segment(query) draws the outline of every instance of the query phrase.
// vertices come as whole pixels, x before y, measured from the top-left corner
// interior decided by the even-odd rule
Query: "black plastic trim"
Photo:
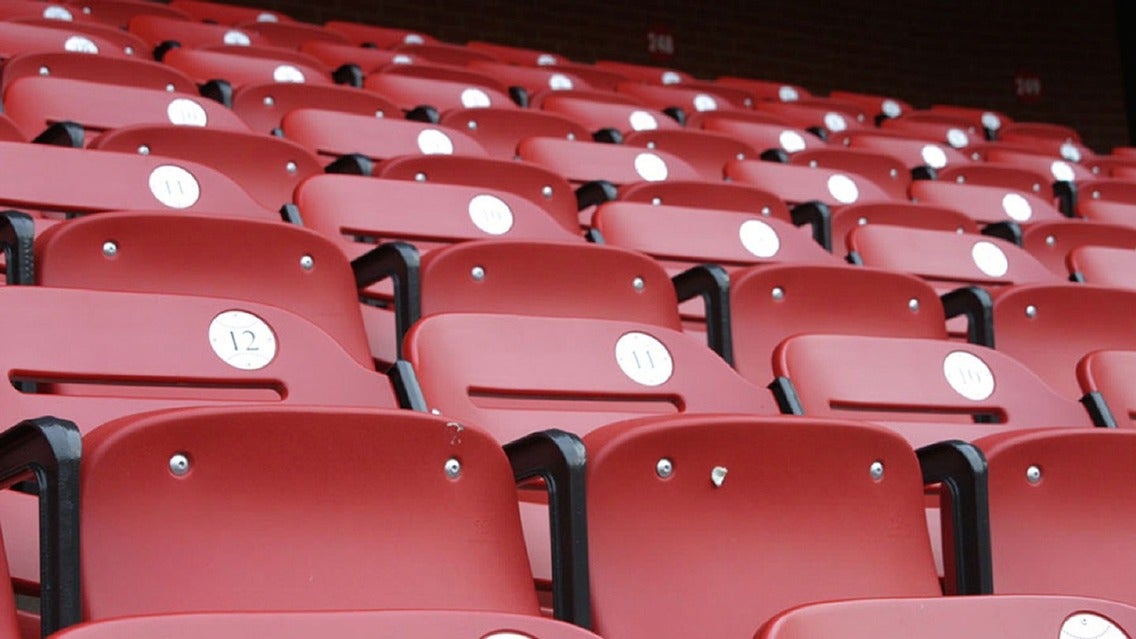
[[[955,578],[959,595],[992,594],[993,585],[988,496],[987,462],[981,451],[971,444],[961,441],[947,441],[926,446],[917,450],[925,484],[942,483],[951,494],[952,507],[949,513],[943,512],[942,517],[950,516],[954,542]]]
[[[729,289],[730,285],[728,272],[721,266],[714,264],[702,264],[686,270],[672,277],[673,282],[679,303],[700,296],[705,305],[707,337],[708,346],[717,353],[728,363],[732,365],[734,361],[733,354]]]

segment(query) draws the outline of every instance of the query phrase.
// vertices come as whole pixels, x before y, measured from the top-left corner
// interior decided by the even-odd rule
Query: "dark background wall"
[[[737,75],[792,82],[822,94],[833,88],[888,94],[924,107],[936,102],[969,105],[1001,110],[1015,119],[1055,122],[1074,126],[1099,153],[1128,143],[1116,10],[1113,0],[1088,0],[1072,3],[1038,0],[883,0],[760,0],[708,4],[651,0],[626,5],[592,0],[486,0],[475,4],[454,0],[418,0],[412,3],[357,0],[326,0],[316,3],[293,0],[266,0],[244,4],[269,7],[307,21],[345,19],[420,30],[455,43],[476,39],[550,50],[584,62],[605,59],[649,63],[646,33],[658,25],[674,34],[676,51],[670,65],[706,78]],[[1043,91],[1036,103],[1022,102],[1015,93],[1015,74],[1037,74]]]

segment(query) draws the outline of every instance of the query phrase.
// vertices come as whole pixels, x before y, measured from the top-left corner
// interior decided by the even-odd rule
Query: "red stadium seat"
[[[1074,219],[1065,221],[1034,224],[1024,230],[1022,237],[1022,245],[1024,249],[1044,264],[1053,272],[1063,277],[1072,276],[1081,270],[1082,261],[1072,256],[1084,247],[1095,250],[1099,247],[1136,248],[1136,228],[1099,222],[1090,222]],[[1097,279],[1105,276],[1104,272],[1091,267],[1092,275],[1087,275],[1082,281],[1105,284],[1104,280]]]
[[[16,79],[26,77],[49,76],[170,91],[186,94],[195,94],[199,90],[193,80],[177,70],[159,63],[140,59],[129,59],[106,56],[95,56],[65,52],[22,54],[9,59],[4,63],[3,84],[4,89]]]
[[[303,65],[290,59],[273,59],[230,54],[220,50],[202,50],[181,47],[172,49],[165,53],[162,61],[172,67],[180,70],[200,84],[215,80],[224,80],[232,87],[273,82],[330,85],[333,81],[328,73],[317,66]]]
[[[801,150],[790,157],[790,164],[802,166],[819,167],[857,174],[870,180],[882,189],[893,199],[900,201],[908,200],[908,188],[912,181],[911,173],[900,160],[888,154],[837,147]]]
[[[401,118],[401,112],[394,103],[376,94],[342,86],[319,85],[271,82],[262,84],[251,84],[240,87],[233,94],[232,110],[257,133],[268,133],[279,128],[285,115],[295,109],[323,109],[374,117]]]
[[[1031,193],[1017,191],[1009,188],[956,183],[933,180],[915,180],[910,187],[913,201],[952,208],[965,213],[981,225],[1005,222],[1014,222],[1023,226],[1040,222],[1059,222],[1067,219],[1047,201]]]
[[[284,136],[316,152],[326,163],[347,154],[357,153],[376,161],[400,155],[421,154],[463,155],[484,156],[486,152],[475,140],[462,131],[424,122],[369,116],[318,109],[300,108],[287,113],[281,122]]]
[[[613,129],[623,134],[643,130],[670,129],[680,129],[681,125],[670,117],[661,112],[642,105],[636,100],[619,101],[590,99],[579,92],[570,92],[557,91],[546,95],[539,105],[542,110],[554,113],[579,123],[593,133],[602,129]]]
[[[660,130],[637,131],[624,137],[624,144],[665,151],[683,159],[698,171],[704,180],[715,181],[723,179],[724,166],[729,160],[758,159],[761,153],[753,147],[732,137],[707,131],[664,129]]]
[[[12,22],[0,22],[0,59],[6,59],[24,53],[56,53],[67,52],[102,55],[112,57],[130,57],[116,42],[78,30]]]
[[[89,15],[95,20],[116,29],[125,30],[133,17],[140,15],[153,15],[182,20],[190,20],[191,16],[168,5],[144,0],[83,0],[79,5],[83,13]]]
[[[519,110],[511,108],[463,108],[449,110],[441,117],[440,124],[465,132],[479,142],[492,157],[505,160],[514,160],[517,155],[517,147],[521,140],[531,137],[554,137],[572,140],[588,140],[591,134],[585,127],[574,121],[551,112],[532,110]]]
[[[412,67],[417,65],[392,65],[388,73],[381,72],[369,74],[364,81],[364,88],[377,93],[396,103],[400,108],[409,111],[421,106],[429,106],[441,111],[458,108],[492,107],[505,108],[516,106],[512,99],[504,92],[493,86],[453,80],[446,80],[393,73],[396,69]]]
[[[626,146],[549,138],[530,138],[521,142],[518,148],[519,158],[544,166],[566,177],[569,181],[577,184],[597,180],[606,180],[617,185],[629,184],[637,182],[656,182],[672,180],[697,180],[700,176],[692,166],[676,156],[663,151],[645,150]]]
[[[172,0],[168,6],[183,12],[199,22],[209,22],[235,26],[241,23],[250,21],[263,22],[293,22],[292,18],[280,12],[257,8],[240,6],[203,0]]]
[[[436,38],[420,32],[345,21],[332,20],[325,23],[325,27],[346,36],[351,43],[360,46],[371,46],[382,49],[389,49],[401,44],[420,44],[436,42]]]
[[[775,162],[748,160],[735,160],[726,164],[725,173],[728,178],[734,181],[752,185],[775,194],[790,204],[817,201],[832,207],[864,202],[895,201],[883,189],[870,180],[851,173],[829,169],[787,165]]]
[[[338,32],[316,25],[293,21],[269,21],[261,20],[259,18],[242,22],[234,26],[256,32],[274,46],[297,50],[306,42],[319,41],[340,44],[349,44],[348,38]]]
[[[853,229],[871,224],[883,224],[895,226],[977,234],[979,231],[978,226],[968,215],[951,208],[906,202],[878,202],[874,203],[854,204],[839,208],[831,217],[832,252],[839,257],[848,255],[847,236]]]
[[[196,48],[215,45],[244,46],[266,46],[270,44],[267,38],[249,30],[217,24],[208,24],[146,13],[133,16],[129,22],[129,31],[143,39],[153,48],[168,42],[174,42],[183,47]]]
[[[945,143],[914,139],[896,134],[889,134],[883,130],[876,131],[854,131],[848,135],[849,148],[877,151],[891,155],[902,161],[909,170],[925,166],[939,171],[946,167],[967,164],[971,162],[969,157]]]

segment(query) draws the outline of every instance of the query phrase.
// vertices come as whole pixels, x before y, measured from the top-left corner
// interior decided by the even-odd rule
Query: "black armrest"
[[[0,211],[0,247],[3,251],[6,261],[6,281],[8,285],[35,285],[34,248],[34,239],[35,231],[33,219],[27,214],[14,210]]]
[[[662,112],[680,124],[680,125],[686,126],[687,117],[686,112],[681,108],[677,106],[669,106],[661,110]]]
[[[332,79],[336,84],[345,85],[357,88],[363,88],[364,74],[360,66],[354,63],[346,63],[335,69],[332,73]]]
[[[387,374],[395,391],[398,402],[400,408],[422,412],[428,412],[428,407],[415,372],[411,364],[405,360],[399,359],[388,369]]]
[[[805,413],[797,392],[790,379],[786,377],[779,376],[766,386],[773,392],[775,399],[782,414],[795,415],[804,415]]]
[[[958,595],[992,594],[993,588],[986,460],[982,452],[969,443],[958,441],[946,441],[920,448],[917,452],[925,484],[941,483],[949,493],[949,513],[945,509],[941,514],[942,518],[950,517],[953,546],[944,550],[945,559],[953,556],[955,587]]]
[[[1087,409],[1095,426],[1107,428],[1114,428],[1118,427],[1115,417],[1099,391],[1091,391],[1083,396],[1080,401]]]
[[[624,139],[622,134],[619,130],[608,127],[599,129],[591,134],[594,141],[602,143],[615,144],[622,144]]]
[[[827,142],[828,140],[829,134],[828,130],[823,127],[819,126],[814,126],[810,127],[807,127],[806,130],[822,140]]]
[[[704,264],[693,267],[674,276],[672,280],[679,302],[686,301],[697,296],[702,298],[705,308],[708,346],[733,366],[732,334],[730,324],[729,289],[729,276],[725,269],[715,264]]]
[[[1009,221],[1004,221],[987,225],[981,230],[981,234],[1005,240],[1010,242],[1018,246],[1022,246],[1022,228],[1017,222]]]
[[[45,637],[63,628],[81,621],[79,522],[79,471],[81,451],[81,436],[74,423],[52,417],[24,420],[0,434],[0,486],[7,488],[31,475],[38,485],[41,601],[41,634]]]
[[[938,180],[937,170],[930,166],[922,165],[911,169],[911,176],[913,180]]]
[[[392,280],[394,289],[394,306],[396,321],[396,343],[400,349],[404,337],[413,323],[421,316],[420,287],[420,258],[417,248],[405,242],[387,242],[352,260],[351,265],[355,276],[357,288],[362,289],[388,277]]]
[[[43,144],[73,148],[83,148],[85,141],[85,131],[80,124],[70,121],[60,121],[51,125],[31,141],[36,144]]]
[[[832,250],[831,225],[831,210],[825,203],[818,201],[808,201],[795,206],[790,210],[792,222],[798,226],[811,225],[813,239],[831,254]]]
[[[538,477],[543,478],[548,491],[552,565],[554,618],[570,622],[586,629],[591,628],[590,588],[587,533],[585,478],[586,453],[582,441],[574,435],[558,430],[547,430],[529,435],[503,446],[513,468],[517,483]]]
[[[324,173],[366,176],[372,176],[375,163],[368,157],[359,153],[350,153],[340,156],[326,167]]]
[[[436,124],[440,123],[440,113],[435,107],[428,105],[420,105],[411,110],[406,113],[405,119],[415,121],[419,121],[432,124]]]
[[[1076,185],[1072,182],[1066,181],[1056,181],[1053,185],[1053,192],[1058,201],[1058,209],[1066,216],[1072,218],[1077,218],[1076,209],[1078,198],[1078,193]]]
[[[510,98],[514,103],[523,108],[527,108],[529,105],[529,95],[526,89],[521,86],[508,86],[508,94]]]
[[[612,183],[605,180],[597,180],[581,185],[576,191],[576,197],[578,210],[583,210],[591,206],[598,205],[604,202],[615,200],[618,196],[618,188]]]
[[[201,86],[199,90],[200,94],[204,97],[218,102],[228,108],[232,108],[233,89],[231,85],[228,81],[221,79],[212,79]]]
[[[602,233],[598,229],[590,228],[585,231],[584,236],[589,243],[598,244],[605,244],[606,242]]]
[[[171,50],[182,46],[180,42],[175,40],[166,40],[156,46],[153,51],[153,56],[156,61],[160,62],[164,62],[164,56]]]
[[[282,206],[279,212],[283,221],[287,223],[299,226],[304,226],[303,221],[298,207],[294,203],[289,203]]]
[[[959,316],[965,316],[968,320],[968,342],[994,348],[995,344],[993,320],[993,301],[990,293],[981,287],[970,286],[949,291],[941,296],[944,312],[947,319]]]
[[[759,158],[760,160],[784,164],[788,164],[790,160],[789,152],[779,148],[771,148],[765,150],[760,153]]]

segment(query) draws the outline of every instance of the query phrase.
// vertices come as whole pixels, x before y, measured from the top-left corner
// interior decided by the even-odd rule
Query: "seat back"
[[[1128,605],[1105,600],[1063,596],[1024,595],[993,597],[960,597],[872,599],[832,602],[805,606],[783,612],[762,627],[756,637],[760,639],[862,639],[912,632],[927,639],[951,639],[961,636],[979,636],[993,627],[999,627],[1016,636],[1051,636],[1056,633],[1076,637],[1092,634],[1096,636],[1128,634],[1136,622],[1136,609]]]
[[[484,107],[517,108],[508,94],[495,87],[475,83],[390,73],[377,72],[368,75],[364,81],[364,88],[377,93],[391,100],[404,110],[411,110],[420,106],[431,106],[440,112],[451,109]],[[423,55],[416,46],[412,51],[416,55]]]
[[[137,58],[131,59],[108,56],[97,56],[61,51],[19,54],[5,62],[2,86],[6,87],[17,78],[47,76],[86,80],[100,83],[132,86],[167,91],[171,90],[181,94],[195,94],[198,90],[193,80],[174,68],[152,61]]]
[[[193,94],[180,94],[158,89],[108,85],[84,80],[37,76],[18,79],[8,85],[4,94],[5,112],[25,130],[39,132],[56,122],[67,121],[76,122],[89,132],[101,132],[129,125],[158,123],[241,131],[248,131],[248,126],[234,114],[220,104]]]
[[[1087,354],[1078,364],[1077,375],[1081,387],[1084,392],[1097,394],[1107,407],[1113,418],[1119,426],[1125,427],[1136,424],[1136,396],[1131,389],[1130,381],[1136,370],[1136,353],[1130,350],[1102,350]]]
[[[242,300],[253,300],[291,310],[324,330],[364,367],[372,364],[357,302],[358,295],[349,264],[337,246],[317,233],[293,225],[258,220],[140,212],[123,212],[84,217],[51,227],[37,238],[35,250],[37,282],[40,286],[209,296]]]
[[[1020,286],[1005,290],[995,298],[994,315],[994,347],[1020,361],[1044,379],[1052,387],[1070,399],[1079,399],[1083,393],[1076,376],[1078,362],[1090,352],[1101,349],[1136,349],[1136,337],[1123,311],[1136,303],[1136,292],[1105,287],[1057,283]]]
[[[1073,219],[1069,220],[1034,224],[1022,233],[1022,247],[1055,273],[1063,277],[1075,277],[1085,263],[1081,250],[1088,249],[1089,254],[1105,248],[1131,249],[1136,248],[1136,227]],[[1082,281],[1118,286],[1105,280],[1096,280],[1104,274],[1093,267],[1093,278],[1088,277],[1082,272]]]
[[[545,96],[540,105],[541,109],[564,117],[580,124],[592,132],[607,128],[614,129],[624,134],[641,130],[672,129],[678,130],[682,127],[678,122],[660,111],[648,108],[629,96],[624,102],[615,97],[611,100],[595,100],[575,92],[569,93],[557,91]]]
[[[776,195],[748,185],[725,182],[712,182],[680,180],[661,182],[641,182],[627,185],[619,190],[618,199],[627,202],[639,202],[673,206],[705,208],[753,213],[786,221],[792,221],[788,206]]]
[[[895,134],[889,135],[884,131],[859,131],[849,134],[849,147],[853,149],[863,149],[886,153],[900,160],[909,169],[925,166],[938,170],[946,167],[969,164],[971,160],[965,154],[945,143],[914,139]]]
[[[1039,283],[1062,281],[1031,256],[1020,248],[997,238],[945,231],[870,224],[853,228],[847,235],[847,248],[863,265],[918,275],[941,288],[952,288],[963,285],[974,284],[995,288],[1011,284]]]
[[[1067,218],[1047,202],[1032,194],[1006,188],[925,180],[916,180],[911,185],[912,199],[918,202],[948,207],[964,212],[977,222],[983,224],[1003,222],[1015,222],[1022,224],[1044,221],[1061,221]]]
[[[1097,597],[1132,604],[1136,601],[1136,586],[1126,577],[1133,569],[1133,556],[1128,550],[1136,522],[1132,515],[1136,506],[1136,474],[1130,461],[1136,450],[1136,431],[1106,429],[1061,429],[1007,434],[981,442],[989,464],[988,481],[994,592],[1005,594],[1062,594]]]
[[[403,609],[454,609],[539,614],[522,537],[512,470],[499,444],[474,426],[416,412],[333,408],[272,408],[248,406],[171,410],[127,416],[100,426],[85,437],[81,476],[82,593],[85,618],[95,620],[154,613]],[[129,521],[130,535],[120,533],[124,521]],[[168,582],[171,571],[179,575],[176,585]]]
[[[313,41],[320,41],[338,44],[349,44],[348,38],[339,33],[328,29],[322,26],[292,20],[264,21],[259,15],[255,18],[251,18],[237,24],[237,27],[253,31],[267,40],[274,46],[293,50],[298,50],[304,42]]]
[[[208,166],[230,177],[266,209],[275,210],[290,202],[296,186],[305,178],[322,172],[322,167],[316,156],[298,144],[282,138],[246,132],[180,127],[169,125],[139,125],[120,128],[103,134],[92,143],[92,148],[131,153],[149,154],[192,161]]]
[[[172,0],[169,6],[184,12],[197,21],[229,25],[235,25],[249,21],[272,22],[293,22],[292,18],[283,13],[250,7],[243,7],[216,2],[211,2],[203,0]]]
[[[931,205],[897,201],[893,202],[872,202],[845,206],[833,213],[830,219],[832,242],[832,251],[835,255],[844,256],[848,253],[847,236],[853,229],[868,225],[887,225],[976,234],[980,231],[978,226],[969,216],[955,209]]]
[[[7,205],[36,210],[75,213],[91,213],[110,210],[163,210],[279,220],[279,215],[261,206],[229,178],[215,170],[192,162],[154,156],[8,142],[0,144],[0,160],[8,169],[8,177],[0,188],[0,201]]]
[[[620,185],[644,181],[653,182],[672,180],[695,180],[700,179],[697,171],[685,161],[671,154],[662,151],[646,150],[625,146],[548,138],[528,138],[517,145],[520,159],[533,162],[555,171],[574,183],[604,180]]]
[[[789,163],[801,166],[820,167],[852,173],[866,178],[885,191],[891,198],[902,202],[908,199],[908,188],[912,181],[910,172],[899,159],[885,153],[838,147],[802,150],[792,155]]]
[[[128,30],[146,41],[150,46],[155,47],[167,41],[176,41],[183,47],[195,48],[214,45],[245,46],[265,46],[270,44],[267,39],[253,31],[232,26],[199,22],[150,13],[134,15],[129,19]]]
[[[1136,255],[1128,242],[1123,242],[1125,246],[1119,247],[1096,245],[1078,246],[1068,253],[1067,262],[1069,271],[1079,281],[1090,284],[1117,288],[1136,289],[1136,279],[1132,269],[1136,267]],[[1122,227],[1125,232],[1133,230],[1126,227]]]
[[[576,242],[477,240],[457,244],[430,252],[422,258],[421,277],[422,315],[459,312],[530,314],[564,317],[592,317],[637,322],[677,329],[681,328],[674,286],[661,266],[645,255],[617,247]]]
[[[674,329],[616,320],[502,315],[447,313],[423,318],[410,330],[404,343],[405,357],[414,365],[427,405],[452,418],[478,422],[502,442],[509,442],[534,429],[534,424],[552,426],[582,435],[601,425],[636,416],[694,412],[727,411],[766,414],[777,412],[767,391],[745,381],[710,349]]]
[[[731,278],[730,303],[735,369],[754,384],[765,385],[774,379],[772,355],[778,344],[795,334],[844,334],[943,339],[947,337],[942,308],[934,289],[920,279],[908,275],[874,269],[816,264],[779,264],[756,267],[734,272]]]
[[[284,136],[310,149],[329,162],[343,155],[357,153],[377,161],[400,155],[434,154],[486,156],[485,151],[478,142],[461,131],[438,125],[415,121],[319,109],[299,108],[285,114],[281,123]]]
[[[789,418],[768,419],[734,416],[686,415],[666,420],[633,420],[595,430],[584,439],[588,452],[588,517],[593,611],[595,631],[611,637],[647,634],[707,632],[714,636],[747,636],[784,608],[811,602],[862,597],[933,596],[940,594],[924,516],[921,471],[911,448],[895,434],[863,424]]]
[[[578,123],[550,112],[527,110],[488,108],[464,108],[448,111],[442,117],[440,123],[451,128],[465,131],[480,143],[492,157],[511,161],[517,157],[517,146],[521,140],[531,137],[553,137],[571,140],[587,140],[590,135],[588,130]]]
[[[233,87],[272,82],[333,85],[330,74],[315,66],[304,65],[289,59],[273,59],[241,55],[233,55],[221,50],[203,50],[180,47],[169,50],[162,59],[164,63],[182,71],[202,84],[214,80],[225,80]]]
[[[728,179],[757,187],[775,194],[791,204],[812,201],[819,201],[834,207],[861,202],[886,201],[893,199],[883,189],[867,179],[852,173],[821,168],[798,166],[755,160],[736,160],[726,163],[725,174]]]
[[[285,114],[297,109],[325,109],[373,117],[401,118],[401,112],[393,103],[379,95],[346,87],[325,85],[271,82],[272,83],[247,84],[237,89],[233,96],[233,111],[257,133],[268,133],[280,127]]]
[[[1076,400],[1062,397],[1025,366],[1001,352],[974,345],[962,345],[948,340],[839,335],[805,335],[796,335],[781,343],[774,353],[774,373],[791,381],[802,411],[809,416],[864,419],[887,424],[902,433],[914,446],[954,439],[972,440],[1002,430],[1047,426],[1091,426],[1089,415]]]
[[[723,179],[723,170],[727,161],[741,159],[755,159],[759,157],[759,151],[744,142],[734,138],[706,131],[665,129],[661,130],[638,131],[625,136],[624,144],[666,151],[686,161],[699,172],[702,178],[709,181],[717,181]]]
[[[6,59],[24,53],[57,52],[71,52],[102,55],[112,57],[124,58],[128,55],[111,40],[81,31],[30,24],[23,24],[15,22],[1,22],[0,27],[0,59]]]

